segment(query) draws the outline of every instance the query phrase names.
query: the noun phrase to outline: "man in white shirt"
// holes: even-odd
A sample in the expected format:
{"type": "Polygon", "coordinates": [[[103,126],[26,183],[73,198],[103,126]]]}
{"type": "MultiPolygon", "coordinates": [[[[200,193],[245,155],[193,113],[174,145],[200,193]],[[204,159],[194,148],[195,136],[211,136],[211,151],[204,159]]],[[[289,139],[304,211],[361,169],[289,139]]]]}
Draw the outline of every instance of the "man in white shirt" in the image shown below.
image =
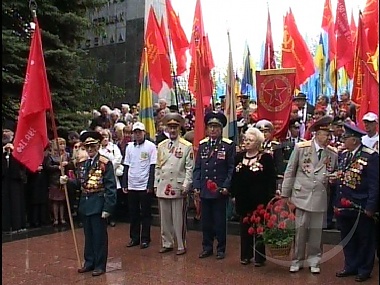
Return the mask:
{"type": "Polygon", "coordinates": [[[363,120],[364,125],[367,135],[363,136],[362,139],[362,143],[366,146],[373,149],[377,152],[379,153],[379,135],[377,130],[378,124],[378,117],[375,113],[371,112],[369,112],[364,115],[362,120],[363,120]]]}
{"type": "Polygon", "coordinates": [[[153,194],[155,168],[157,157],[157,150],[155,144],[145,138],[145,128],[144,124],[140,122],[135,122],[132,128],[134,138],[134,142],[131,142],[127,145],[123,164],[126,168],[122,183],[123,192],[128,194],[128,202],[130,218],[130,241],[127,247],[140,245],[141,250],[148,247],[150,243],[151,211],[151,205],[153,194]]]}

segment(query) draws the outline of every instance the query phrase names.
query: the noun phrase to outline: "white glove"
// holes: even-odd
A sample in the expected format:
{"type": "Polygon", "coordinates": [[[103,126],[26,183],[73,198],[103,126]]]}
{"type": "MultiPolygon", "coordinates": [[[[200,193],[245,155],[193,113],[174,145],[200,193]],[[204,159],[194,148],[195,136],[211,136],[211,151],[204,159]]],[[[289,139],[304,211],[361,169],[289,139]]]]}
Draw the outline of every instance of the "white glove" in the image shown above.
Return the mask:
{"type": "Polygon", "coordinates": [[[101,215],[102,216],[100,217],[105,219],[109,217],[110,215],[110,213],[103,211],[101,215]]]}
{"type": "Polygon", "coordinates": [[[66,184],[68,180],[68,176],[66,175],[62,175],[64,176],[60,176],[59,182],[61,182],[59,183],[63,185],[66,184]]]}

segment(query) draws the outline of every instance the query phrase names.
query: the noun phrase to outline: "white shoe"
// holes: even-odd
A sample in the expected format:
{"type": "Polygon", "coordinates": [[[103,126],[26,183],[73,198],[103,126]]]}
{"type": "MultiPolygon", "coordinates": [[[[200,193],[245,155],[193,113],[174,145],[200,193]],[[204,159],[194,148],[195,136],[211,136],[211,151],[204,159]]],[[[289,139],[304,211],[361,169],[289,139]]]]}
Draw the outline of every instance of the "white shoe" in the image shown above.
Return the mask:
{"type": "Polygon", "coordinates": [[[292,265],[289,270],[289,272],[294,273],[299,271],[300,270],[300,266],[298,265],[292,265]]]}
{"type": "Polygon", "coordinates": [[[319,274],[320,272],[320,268],[315,266],[311,266],[310,268],[310,272],[313,274],[319,274]]]}

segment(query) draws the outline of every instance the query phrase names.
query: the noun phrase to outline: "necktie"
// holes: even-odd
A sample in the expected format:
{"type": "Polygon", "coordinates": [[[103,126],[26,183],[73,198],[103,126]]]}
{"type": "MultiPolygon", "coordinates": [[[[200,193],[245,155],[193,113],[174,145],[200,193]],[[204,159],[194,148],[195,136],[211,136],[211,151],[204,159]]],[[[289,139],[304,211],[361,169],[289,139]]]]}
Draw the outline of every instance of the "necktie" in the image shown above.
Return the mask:
{"type": "Polygon", "coordinates": [[[173,142],[171,140],[168,145],[168,148],[171,149],[173,145],[173,142]]]}
{"type": "Polygon", "coordinates": [[[216,143],[215,141],[211,141],[211,148],[214,148],[216,143]]]}
{"type": "Polygon", "coordinates": [[[318,152],[318,160],[320,160],[322,156],[322,153],[323,149],[319,149],[318,152]]]}
{"type": "Polygon", "coordinates": [[[349,153],[346,158],[346,161],[345,166],[347,167],[351,160],[353,156],[352,152],[349,152],[349,153]]]}

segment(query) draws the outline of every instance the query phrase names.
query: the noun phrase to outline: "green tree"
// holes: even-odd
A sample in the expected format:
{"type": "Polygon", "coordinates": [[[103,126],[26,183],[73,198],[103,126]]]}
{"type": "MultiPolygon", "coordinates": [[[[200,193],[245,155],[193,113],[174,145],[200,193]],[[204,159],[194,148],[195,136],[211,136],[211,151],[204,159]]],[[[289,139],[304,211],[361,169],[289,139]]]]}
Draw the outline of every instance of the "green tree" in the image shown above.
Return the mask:
{"type": "MultiPolygon", "coordinates": [[[[62,130],[79,130],[84,128],[89,115],[83,115],[85,111],[98,106],[99,102],[103,102],[109,104],[123,96],[124,91],[108,83],[98,83],[96,78],[99,71],[105,68],[106,63],[102,63],[88,56],[86,51],[78,49],[78,45],[83,39],[85,31],[92,28],[101,31],[101,26],[93,27],[86,15],[87,9],[95,9],[103,5],[108,1],[102,0],[37,0],[37,15],[42,34],[42,38],[45,61],[52,98],[54,111],[58,127],[62,130]],[[103,98],[105,93],[107,97],[103,98]]],[[[2,4],[2,45],[3,49],[2,58],[2,120],[17,118],[29,50],[32,17],[28,2],[24,0],[4,0],[2,4]]]]}

